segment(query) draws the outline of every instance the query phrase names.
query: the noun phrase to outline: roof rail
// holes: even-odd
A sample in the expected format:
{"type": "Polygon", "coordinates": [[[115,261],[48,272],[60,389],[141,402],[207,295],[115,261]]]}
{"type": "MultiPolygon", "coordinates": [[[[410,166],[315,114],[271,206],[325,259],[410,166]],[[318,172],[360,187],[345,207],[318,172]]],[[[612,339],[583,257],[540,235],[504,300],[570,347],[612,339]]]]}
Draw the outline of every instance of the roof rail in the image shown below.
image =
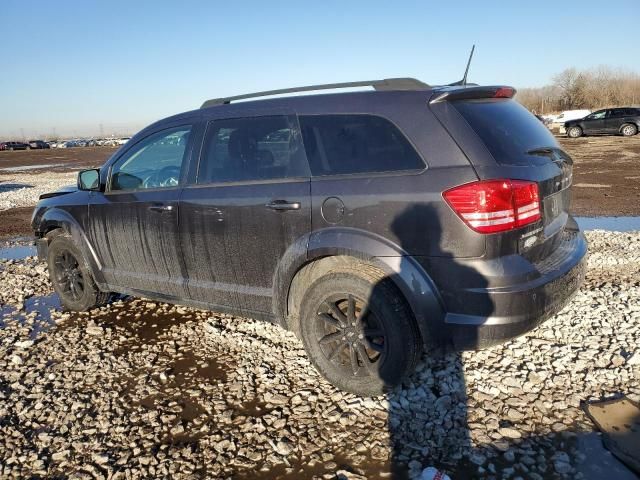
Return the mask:
{"type": "Polygon", "coordinates": [[[300,92],[321,90],[347,88],[370,86],[377,90],[420,90],[428,88],[430,86],[414,78],[392,78],[388,79],[353,82],[306,86],[283,89],[265,91],[234,96],[211,99],[206,101],[202,104],[201,108],[206,108],[219,105],[228,104],[233,101],[274,95],[295,93],[300,92]]]}

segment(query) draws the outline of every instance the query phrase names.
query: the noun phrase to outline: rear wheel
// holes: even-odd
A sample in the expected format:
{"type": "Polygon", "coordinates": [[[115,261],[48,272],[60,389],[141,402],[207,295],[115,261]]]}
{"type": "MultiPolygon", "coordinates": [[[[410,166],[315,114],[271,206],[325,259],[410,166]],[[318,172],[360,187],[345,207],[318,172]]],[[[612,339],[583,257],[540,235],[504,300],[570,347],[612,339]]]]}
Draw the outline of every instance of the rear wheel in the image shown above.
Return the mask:
{"type": "Polygon", "coordinates": [[[84,263],[81,253],[70,237],[65,234],[60,234],[53,237],[48,247],[48,261],[49,275],[54,289],[59,296],[63,306],[74,311],[84,311],[105,304],[110,294],[102,292],[98,289],[88,268],[84,263]]]}
{"type": "Polygon", "coordinates": [[[580,127],[576,126],[572,126],[574,127],[570,127],[567,131],[568,136],[571,138],[577,138],[582,136],[583,135],[583,131],[580,127]]]}
{"type": "Polygon", "coordinates": [[[631,136],[635,135],[638,131],[637,127],[635,125],[631,124],[626,124],[622,126],[621,131],[622,135],[627,136],[631,136]]]}
{"type": "Polygon", "coordinates": [[[338,388],[364,396],[378,395],[401,381],[403,377],[412,371],[421,351],[419,335],[411,314],[401,294],[389,279],[357,271],[329,272],[317,280],[306,291],[301,305],[300,332],[303,342],[312,362],[323,376],[338,388]]]}

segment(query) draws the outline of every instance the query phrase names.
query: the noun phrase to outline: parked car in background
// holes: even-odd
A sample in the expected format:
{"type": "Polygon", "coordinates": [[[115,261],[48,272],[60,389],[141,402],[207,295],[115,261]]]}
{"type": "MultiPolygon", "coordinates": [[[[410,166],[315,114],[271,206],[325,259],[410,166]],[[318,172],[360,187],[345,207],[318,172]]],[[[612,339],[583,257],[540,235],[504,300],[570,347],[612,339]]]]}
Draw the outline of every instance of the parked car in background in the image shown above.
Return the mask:
{"type": "MultiPolygon", "coordinates": [[[[178,114],[143,129],[99,168],[81,171],[76,187],[41,196],[32,218],[40,259],[48,261],[50,279],[64,306],[72,310],[88,310],[107,301],[110,291],[226,312],[275,322],[299,335],[316,369],[339,388],[363,395],[377,395],[401,381],[415,366],[426,346],[451,343],[460,349],[481,348],[522,334],[561,310],[582,283],[586,266],[586,240],[569,212],[573,162],[546,127],[514,99],[514,88],[499,86],[432,87],[413,79],[391,79],[369,82],[375,91],[286,97],[234,103],[240,98],[259,98],[278,91],[209,100],[199,110],[178,114]]],[[[287,90],[291,92],[336,89],[335,84],[287,90]]],[[[338,85],[347,89],[366,82],[338,85]]]]}
{"type": "Polygon", "coordinates": [[[127,143],[130,139],[132,137],[123,137],[116,140],[116,145],[123,145],[127,143]]]}
{"type": "Polygon", "coordinates": [[[4,142],[0,144],[0,150],[7,150],[11,151],[16,150],[25,150],[29,148],[28,144],[23,142],[20,142],[11,141],[7,142],[4,142]]]}
{"type": "Polygon", "coordinates": [[[560,133],[565,133],[564,126],[565,122],[572,120],[577,119],[583,118],[591,113],[591,111],[586,109],[580,110],[568,110],[562,112],[554,118],[552,122],[550,127],[552,130],[556,130],[560,133]]]}
{"type": "Polygon", "coordinates": [[[606,134],[621,134],[625,136],[632,136],[637,134],[640,130],[640,108],[632,107],[617,107],[619,108],[604,109],[594,112],[581,119],[568,121],[563,124],[568,137],[577,138],[583,135],[606,134]]]}
{"type": "Polygon", "coordinates": [[[49,149],[50,147],[48,143],[42,140],[29,140],[28,143],[28,148],[33,149],[49,149]]]}

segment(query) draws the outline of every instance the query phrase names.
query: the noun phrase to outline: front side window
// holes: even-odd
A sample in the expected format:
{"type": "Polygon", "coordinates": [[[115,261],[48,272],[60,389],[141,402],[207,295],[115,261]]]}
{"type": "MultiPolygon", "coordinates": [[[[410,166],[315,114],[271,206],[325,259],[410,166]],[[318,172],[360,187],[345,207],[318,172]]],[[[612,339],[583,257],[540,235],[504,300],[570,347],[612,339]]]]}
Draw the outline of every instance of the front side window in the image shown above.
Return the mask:
{"type": "Polygon", "coordinates": [[[192,126],[183,126],[175,128],[164,130],[150,136],[138,143],[113,165],[110,183],[110,190],[115,191],[176,187],[179,183],[183,163],[190,132],[192,126]]]}
{"type": "Polygon", "coordinates": [[[308,176],[308,171],[294,117],[282,115],[225,119],[212,121],[209,125],[197,180],[199,184],[227,182],[257,181],[308,176]]]}
{"type": "Polygon", "coordinates": [[[605,118],[607,112],[606,110],[602,110],[594,113],[589,116],[588,119],[593,120],[601,119],[605,118]]]}
{"type": "Polygon", "coordinates": [[[312,175],[317,176],[362,173],[385,172],[423,169],[425,164],[413,147],[396,126],[384,118],[372,115],[356,114],[320,115],[299,116],[300,123],[306,152],[312,175]]]}

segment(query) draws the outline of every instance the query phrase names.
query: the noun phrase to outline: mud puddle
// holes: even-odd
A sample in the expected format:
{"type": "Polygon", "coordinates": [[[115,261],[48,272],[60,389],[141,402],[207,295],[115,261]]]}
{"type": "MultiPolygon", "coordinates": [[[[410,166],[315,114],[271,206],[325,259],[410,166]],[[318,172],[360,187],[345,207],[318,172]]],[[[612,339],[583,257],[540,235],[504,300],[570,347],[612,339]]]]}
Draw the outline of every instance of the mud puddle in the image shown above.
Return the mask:
{"type": "MultiPolygon", "coordinates": [[[[52,163],[50,164],[29,165],[23,166],[17,166],[0,168],[0,172],[22,172],[36,170],[55,168],[66,165],[62,163],[52,163]]],[[[61,156],[57,158],[62,158],[61,156]]]]}
{"type": "Polygon", "coordinates": [[[19,310],[14,306],[9,304],[0,307],[0,328],[4,327],[9,321],[17,321],[24,327],[30,329],[29,334],[30,339],[34,339],[51,328],[55,323],[52,318],[51,310],[60,310],[61,306],[57,295],[53,294],[46,296],[36,296],[30,297],[25,300],[23,309],[19,310]]]}
{"type": "Polygon", "coordinates": [[[0,247],[0,260],[21,260],[31,256],[35,256],[37,252],[35,245],[9,245],[11,246],[0,247]]]}
{"type": "Polygon", "coordinates": [[[603,230],[621,232],[640,231],[640,216],[623,216],[617,217],[613,216],[609,217],[575,217],[575,219],[582,230],[594,230],[598,229],[603,230]]]}

